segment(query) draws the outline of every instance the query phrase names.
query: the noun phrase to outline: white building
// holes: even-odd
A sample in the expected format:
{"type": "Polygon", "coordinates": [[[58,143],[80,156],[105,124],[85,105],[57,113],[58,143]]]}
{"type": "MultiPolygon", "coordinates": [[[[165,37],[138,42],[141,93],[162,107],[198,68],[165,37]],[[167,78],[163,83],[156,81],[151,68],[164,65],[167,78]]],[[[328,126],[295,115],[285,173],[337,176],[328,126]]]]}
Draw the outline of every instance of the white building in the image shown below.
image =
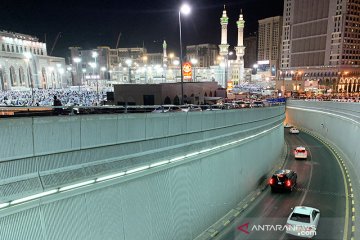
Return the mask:
{"type": "Polygon", "coordinates": [[[67,86],[68,80],[65,76],[65,59],[63,58],[48,56],[45,43],[39,42],[38,38],[28,35],[4,31],[0,31],[0,90],[24,89],[37,88],[59,88],[67,86]]]}

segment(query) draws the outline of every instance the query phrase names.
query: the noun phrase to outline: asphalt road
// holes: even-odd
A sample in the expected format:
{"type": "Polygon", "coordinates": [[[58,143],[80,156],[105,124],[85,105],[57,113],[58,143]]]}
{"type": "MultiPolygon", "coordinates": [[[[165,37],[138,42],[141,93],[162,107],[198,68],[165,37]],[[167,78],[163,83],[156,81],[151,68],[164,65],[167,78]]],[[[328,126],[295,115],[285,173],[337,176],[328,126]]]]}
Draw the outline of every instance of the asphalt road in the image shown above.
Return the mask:
{"type": "Polygon", "coordinates": [[[253,229],[254,225],[285,225],[292,208],[300,205],[318,208],[321,212],[320,219],[317,231],[317,236],[313,239],[339,240],[343,239],[346,207],[346,200],[344,182],[342,172],[336,159],[323,144],[311,136],[302,132],[297,135],[290,135],[285,128],[285,139],[290,149],[284,168],[297,171],[298,177],[296,190],[291,193],[272,193],[269,187],[231,224],[215,238],[224,240],[247,239],[274,239],[278,240],[285,239],[299,239],[285,233],[283,229],[278,230],[268,229],[270,231],[259,230],[253,229]],[[295,160],[293,150],[298,146],[305,146],[308,151],[308,160],[295,160]],[[241,231],[237,227],[248,223],[249,235],[241,231]]]}

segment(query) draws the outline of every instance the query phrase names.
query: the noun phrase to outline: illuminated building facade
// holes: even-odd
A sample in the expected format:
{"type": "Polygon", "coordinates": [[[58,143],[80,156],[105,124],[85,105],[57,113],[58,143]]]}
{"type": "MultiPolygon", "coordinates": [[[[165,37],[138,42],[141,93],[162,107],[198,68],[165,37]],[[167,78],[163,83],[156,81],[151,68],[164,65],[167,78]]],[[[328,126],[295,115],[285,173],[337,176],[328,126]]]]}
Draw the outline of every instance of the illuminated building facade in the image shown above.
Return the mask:
{"type": "Polygon", "coordinates": [[[4,31],[0,31],[0,90],[24,90],[32,88],[41,88],[45,89],[52,88],[60,88],[65,87],[71,84],[70,80],[66,77],[65,60],[64,58],[54,57],[47,55],[47,49],[45,43],[40,42],[38,38],[29,35],[4,31]]]}

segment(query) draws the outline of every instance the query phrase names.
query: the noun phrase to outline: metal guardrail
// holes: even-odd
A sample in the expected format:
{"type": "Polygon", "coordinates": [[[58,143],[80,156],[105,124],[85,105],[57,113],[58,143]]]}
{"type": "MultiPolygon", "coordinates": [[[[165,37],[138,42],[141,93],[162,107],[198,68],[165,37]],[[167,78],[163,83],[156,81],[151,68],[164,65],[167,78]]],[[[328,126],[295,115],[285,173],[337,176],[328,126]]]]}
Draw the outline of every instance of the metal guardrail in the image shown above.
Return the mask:
{"type": "MultiPolygon", "coordinates": [[[[208,111],[225,110],[244,109],[242,108],[231,104],[231,103],[227,103],[223,105],[150,105],[139,105],[117,106],[106,106],[108,105],[100,106],[44,106],[38,107],[16,106],[0,106],[0,118],[13,117],[21,117],[44,116],[73,115],[103,114],[140,113],[150,113],[157,109],[156,113],[167,112],[179,112],[208,111]]],[[[268,101],[263,107],[269,107],[283,105],[285,102],[268,101]]]]}

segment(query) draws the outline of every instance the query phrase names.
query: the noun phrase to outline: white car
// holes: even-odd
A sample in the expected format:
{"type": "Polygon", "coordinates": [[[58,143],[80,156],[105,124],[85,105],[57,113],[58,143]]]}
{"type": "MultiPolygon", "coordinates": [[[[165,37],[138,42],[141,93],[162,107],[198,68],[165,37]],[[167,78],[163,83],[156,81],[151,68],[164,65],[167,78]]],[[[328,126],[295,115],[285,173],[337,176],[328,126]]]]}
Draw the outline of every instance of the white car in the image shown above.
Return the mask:
{"type": "Polygon", "coordinates": [[[179,106],[173,105],[163,105],[159,107],[152,111],[152,113],[159,113],[176,112],[181,112],[182,110],[179,106]]]}
{"type": "Polygon", "coordinates": [[[305,147],[300,146],[298,147],[294,150],[295,159],[306,159],[307,157],[307,149],[306,151],[305,147]]]}
{"type": "Polygon", "coordinates": [[[289,217],[288,216],[286,227],[286,233],[292,235],[299,237],[308,238],[312,238],[317,235],[316,234],[318,224],[320,217],[320,212],[318,209],[310,207],[302,206],[296,206],[293,210],[289,217]]]}
{"type": "Polygon", "coordinates": [[[284,128],[289,128],[293,127],[291,124],[287,123],[285,125],[284,123],[284,128]]]}
{"type": "Polygon", "coordinates": [[[297,128],[293,127],[289,130],[289,133],[294,134],[299,134],[299,130],[297,128]]]}
{"type": "Polygon", "coordinates": [[[183,106],[179,107],[181,108],[181,111],[186,112],[202,111],[201,107],[200,107],[196,105],[185,105],[187,106],[183,106]]]}

